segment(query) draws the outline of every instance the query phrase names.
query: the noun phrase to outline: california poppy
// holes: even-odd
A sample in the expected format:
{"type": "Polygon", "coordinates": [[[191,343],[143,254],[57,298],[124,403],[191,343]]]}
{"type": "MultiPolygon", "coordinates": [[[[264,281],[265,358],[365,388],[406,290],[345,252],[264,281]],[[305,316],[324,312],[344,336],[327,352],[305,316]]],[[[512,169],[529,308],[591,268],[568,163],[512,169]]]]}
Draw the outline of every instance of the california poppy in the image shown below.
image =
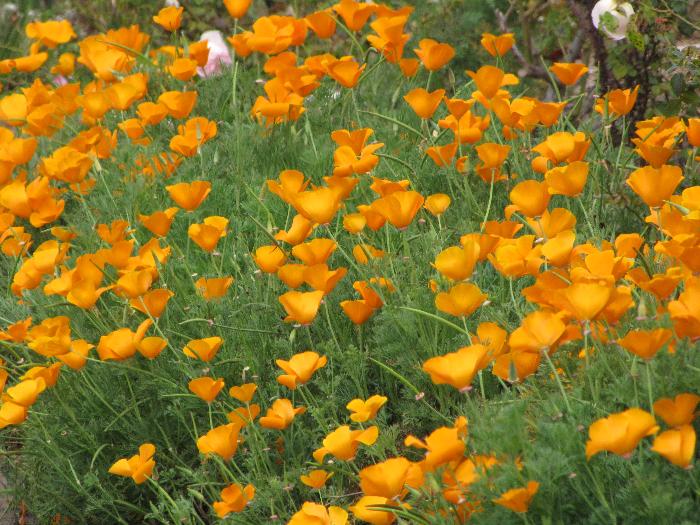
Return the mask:
{"type": "Polygon", "coordinates": [[[221,490],[220,495],[221,500],[213,502],[213,508],[219,518],[224,518],[230,513],[235,513],[243,511],[246,507],[253,499],[255,495],[255,490],[254,486],[249,484],[242,488],[238,483],[234,483],[221,490]]]}
{"type": "Polygon", "coordinates": [[[147,479],[151,477],[153,469],[156,463],[153,458],[157,447],[150,443],[146,443],[139,446],[139,453],[128,459],[121,459],[114,463],[109,469],[109,473],[120,476],[132,478],[136,484],[144,483],[147,479]]]}

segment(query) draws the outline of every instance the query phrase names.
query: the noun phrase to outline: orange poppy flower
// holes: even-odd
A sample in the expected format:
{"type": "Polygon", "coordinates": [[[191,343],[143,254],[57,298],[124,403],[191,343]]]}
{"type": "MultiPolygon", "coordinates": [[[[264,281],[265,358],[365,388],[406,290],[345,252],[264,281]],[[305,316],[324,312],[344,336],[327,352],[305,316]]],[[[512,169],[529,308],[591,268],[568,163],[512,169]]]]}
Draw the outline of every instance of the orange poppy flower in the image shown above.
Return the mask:
{"type": "Polygon", "coordinates": [[[252,400],[254,395],[258,388],[256,384],[252,383],[248,383],[238,386],[234,386],[229,389],[229,395],[234,398],[243,403],[248,404],[252,400]]]}
{"type": "Polygon", "coordinates": [[[507,74],[499,68],[494,66],[486,65],[481,67],[475,72],[467,71],[468,74],[474,81],[480,94],[488,100],[493,99],[498,93],[501,87],[509,85],[515,85],[519,83],[518,78],[511,74],[507,74]]]}
{"type": "Polygon", "coordinates": [[[318,38],[327,39],[333,36],[336,31],[336,22],[329,10],[321,10],[307,15],[304,19],[308,27],[316,34],[318,38]]]}
{"type": "Polygon", "coordinates": [[[184,8],[180,7],[169,6],[161,9],[158,14],[153,16],[153,21],[167,31],[172,32],[177,31],[181,25],[184,8]]]}
{"type": "Polygon", "coordinates": [[[309,502],[304,502],[301,509],[293,515],[287,525],[307,525],[311,523],[317,523],[325,525],[346,525],[348,520],[348,512],[338,506],[331,506],[327,508],[320,504],[309,502]]]}
{"type": "Polygon", "coordinates": [[[403,58],[399,60],[399,66],[402,73],[406,78],[410,78],[414,76],[417,72],[421,62],[417,59],[409,58],[403,58]]]}
{"type": "Polygon", "coordinates": [[[139,453],[128,459],[120,459],[111,466],[108,472],[115,475],[125,477],[131,477],[136,484],[141,484],[151,477],[153,469],[156,463],[153,458],[157,448],[152,443],[146,443],[139,446],[139,453]]]}
{"type": "MultiPolygon", "coordinates": [[[[324,470],[317,469],[311,471],[306,475],[301,475],[299,479],[305,485],[313,489],[319,489],[325,486],[326,482],[331,478],[333,474],[328,472],[324,470]]],[[[306,502],[305,506],[309,504],[306,502]]]]}
{"type": "Polygon", "coordinates": [[[292,250],[292,255],[303,262],[305,265],[310,266],[326,263],[331,254],[336,250],[337,246],[335,240],[324,238],[317,238],[308,242],[295,246],[292,250]]]}
{"type": "Polygon", "coordinates": [[[277,377],[277,382],[287,387],[293,391],[300,385],[307,383],[315,372],[326,365],[327,358],[312,351],[308,351],[296,354],[288,361],[280,359],[276,360],[276,364],[286,373],[277,377]]]}
{"type": "Polygon", "coordinates": [[[127,328],[121,328],[101,337],[97,347],[98,354],[101,360],[115,360],[119,361],[127,359],[135,354],[141,342],[145,338],[145,333],[152,324],[152,319],[146,319],[138,326],[136,333],[127,328]]]}
{"type": "Polygon", "coordinates": [[[465,317],[470,315],[486,301],[487,295],[483,294],[479,287],[471,283],[459,283],[451,288],[448,292],[440,292],[435,298],[435,304],[437,309],[448,314],[459,317],[465,317]]]}
{"type": "Polygon", "coordinates": [[[369,18],[376,11],[376,5],[363,2],[358,2],[354,0],[341,0],[331,8],[340,16],[347,27],[352,31],[360,31],[367,22],[369,18]]]}
{"type": "Polygon", "coordinates": [[[461,281],[469,278],[473,272],[475,265],[479,258],[480,247],[475,241],[469,241],[462,246],[451,247],[439,253],[432,265],[445,277],[454,281],[461,281]]]}
{"type": "Polygon", "coordinates": [[[567,86],[571,86],[578,82],[589,70],[586,65],[579,63],[566,63],[556,62],[548,69],[553,73],[561,83],[567,86]]]}
{"type": "Polygon", "coordinates": [[[284,430],[290,425],[296,416],[302,414],[306,411],[306,407],[293,407],[292,402],[287,399],[276,399],[273,404],[268,410],[266,416],[260,418],[259,422],[263,428],[279,430],[284,430]]]}
{"type": "Polygon", "coordinates": [[[190,225],[188,229],[188,237],[194,241],[203,250],[211,253],[216,247],[219,240],[227,235],[228,219],[220,216],[211,216],[204,219],[202,224],[195,223],[190,225]]]}
{"type": "Polygon", "coordinates": [[[229,14],[232,18],[239,19],[243,17],[247,12],[253,0],[224,0],[224,4],[229,14]]]}
{"type": "Polygon", "coordinates": [[[351,413],[350,418],[353,421],[362,423],[376,418],[378,412],[381,408],[387,402],[388,398],[384,396],[374,395],[366,400],[358,399],[354,399],[347,404],[346,407],[351,413]]]}
{"type": "Polygon", "coordinates": [[[208,301],[223,297],[227,292],[229,288],[234,281],[233,277],[227,276],[229,277],[213,278],[207,278],[201,277],[195,282],[195,286],[198,292],[208,301]]]}
{"type": "Polygon", "coordinates": [[[160,318],[166,307],[170,299],[175,295],[172,291],[165,289],[155,289],[147,292],[141,297],[131,299],[130,304],[133,308],[151,317],[160,318]]]}
{"type": "Polygon", "coordinates": [[[290,196],[291,202],[297,212],[316,224],[326,224],[331,221],[339,209],[342,203],[342,191],[337,188],[319,187],[312,190],[299,192],[290,196]]]}
{"type": "Polygon", "coordinates": [[[185,57],[181,57],[176,59],[166,68],[169,74],[173,77],[184,82],[191,80],[197,73],[198,63],[193,59],[185,57]]]}
{"type": "Polygon", "coordinates": [[[402,229],[409,226],[417,213],[421,208],[424,202],[424,197],[417,192],[413,191],[405,191],[401,192],[396,192],[381,198],[374,201],[371,206],[374,211],[378,213],[391,223],[395,228],[402,229]]]}
{"type": "Polygon", "coordinates": [[[260,270],[265,273],[276,273],[281,266],[286,262],[287,257],[283,250],[276,245],[267,245],[258,248],[253,255],[253,259],[260,270]]]}
{"type": "Polygon", "coordinates": [[[639,197],[651,208],[657,208],[670,198],[682,180],[684,179],[681,168],[677,166],[664,165],[657,169],[651,166],[647,166],[637,169],[631,173],[626,182],[639,197]]]}
{"type": "Polygon", "coordinates": [[[156,102],[166,108],[168,115],[176,119],[182,119],[187,117],[192,111],[197,100],[198,93],[195,91],[186,92],[172,91],[162,93],[158,98],[156,102]]]}
{"type": "Polygon", "coordinates": [[[216,336],[202,339],[198,339],[189,341],[183,350],[184,354],[189,357],[195,359],[199,359],[205,362],[211,361],[216,355],[224,342],[222,338],[216,336]]]}
{"type": "Polygon", "coordinates": [[[696,432],[692,425],[686,424],[674,429],[665,431],[658,435],[654,441],[651,450],[659,454],[676,466],[683,468],[689,467],[695,455],[696,441],[696,432]]]}
{"type": "Polygon", "coordinates": [[[688,141],[690,145],[696,148],[700,147],[700,118],[689,118],[686,127],[686,134],[688,141]]]}
{"type": "Polygon", "coordinates": [[[482,33],[481,43],[482,47],[492,56],[497,57],[502,57],[512,48],[515,42],[514,34],[510,33],[506,33],[497,36],[490,33],[482,33]]]}
{"type": "Polygon", "coordinates": [[[225,518],[228,514],[233,513],[242,512],[250,502],[254,499],[255,493],[255,487],[249,484],[243,489],[239,484],[234,483],[221,490],[220,495],[221,500],[212,503],[215,512],[219,518],[225,518]]]}
{"type": "Polygon", "coordinates": [[[512,206],[508,206],[506,210],[506,218],[510,218],[510,214],[517,210],[527,217],[538,217],[542,215],[547,208],[550,198],[550,194],[547,183],[530,179],[519,183],[512,189],[509,195],[512,206]]]}
{"type": "Polygon", "coordinates": [[[180,208],[172,207],[165,210],[155,212],[149,215],[138,214],[139,221],[153,234],[160,237],[167,236],[175,216],[178,212],[180,208]]]}
{"type": "Polygon", "coordinates": [[[630,330],[625,337],[618,340],[618,344],[630,352],[644,359],[651,359],[664,345],[670,341],[673,336],[673,331],[663,328],[658,328],[653,330],[630,330]]]}
{"type": "Polygon", "coordinates": [[[275,235],[275,239],[289,244],[294,246],[300,244],[309,236],[313,229],[314,225],[311,221],[302,215],[298,214],[293,217],[291,226],[288,231],[282,230],[275,235]]]}
{"type": "Polygon", "coordinates": [[[425,456],[422,462],[422,467],[425,472],[431,472],[440,466],[463,458],[466,447],[464,440],[467,434],[467,422],[465,417],[461,416],[456,419],[454,427],[440,427],[436,429],[423,440],[419,439],[412,435],[407,436],[404,441],[405,446],[418,448],[425,451],[425,456]]]}
{"type": "Polygon", "coordinates": [[[362,74],[366,67],[366,64],[360,65],[352,59],[348,60],[341,59],[332,64],[328,68],[328,75],[345,88],[352,89],[358,82],[362,74]]]}
{"type": "Polygon", "coordinates": [[[438,108],[445,94],[445,89],[438,89],[432,92],[429,92],[422,88],[415,88],[407,93],[403,98],[411,107],[418,116],[423,119],[430,119],[438,108]]]}
{"type": "Polygon", "coordinates": [[[290,291],[280,296],[279,300],[286,312],[285,322],[295,322],[303,325],[309,324],[315,319],[322,300],[325,295],[323,291],[302,292],[290,291]]]}
{"type": "Polygon", "coordinates": [[[419,47],[414,50],[416,54],[426,69],[433,72],[439,70],[450,62],[455,55],[455,50],[451,45],[444,43],[440,43],[432,39],[427,38],[419,41],[419,47]]]}
{"type": "Polygon", "coordinates": [[[171,198],[178,206],[187,211],[193,211],[199,207],[211,191],[211,183],[207,181],[194,181],[190,183],[183,182],[165,187],[171,198]]]}
{"type": "Polygon", "coordinates": [[[529,481],[525,487],[511,489],[502,494],[499,498],[492,500],[497,504],[518,513],[523,513],[527,511],[532,500],[538,491],[539,487],[539,483],[535,481],[529,481]]]}
{"type": "Polygon", "coordinates": [[[238,448],[241,425],[234,423],[229,423],[224,425],[218,426],[212,429],[204,435],[198,438],[196,442],[199,452],[205,455],[210,454],[216,454],[226,461],[229,461],[233,456],[238,448]]]}
{"type": "Polygon", "coordinates": [[[614,117],[624,116],[630,112],[636,103],[638,93],[640,85],[632,89],[615,89],[606,94],[603,98],[597,99],[594,110],[603,115],[607,114],[614,117]]]}
{"type": "Polygon", "coordinates": [[[155,359],[165,348],[168,344],[166,340],[160,337],[154,336],[152,337],[146,337],[141,340],[137,348],[138,352],[147,359],[155,359]]]}
{"type": "Polygon", "coordinates": [[[551,195],[564,195],[570,197],[576,197],[582,193],[588,178],[589,166],[587,162],[580,161],[576,161],[563,167],[556,167],[549,170],[545,173],[545,180],[547,184],[547,189],[551,195]]]}
{"type": "Polygon", "coordinates": [[[51,20],[43,22],[35,21],[28,23],[25,27],[25,33],[28,38],[36,41],[47,48],[54,49],[57,45],[66,43],[77,37],[69,20],[51,20]]]}
{"type": "Polygon", "coordinates": [[[210,377],[202,377],[191,380],[188,384],[188,389],[201,399],[210,404],[218,395],[224,386],[224,380],[220,378],[216,380],[210,377]]]}
{"type": "Polygon", "coordinates": [[[447,384],[461,391],[468,389],[476,373],[486,367],[489,361],[489,357],[487,347],[477,344],[462,348],[451,353],[429,359],[423,363],[422,370],[429,374],[433,383],[437,385],[442,384],[447,384]]]}
{"type": "Polygon", "coordinates": [[[365,429],[352,430],[349,426],[345,425],[339,427],[324,438],[322,447],[313,452],[313,457],[317,462],[322,463],[326,455],[331,455],[339,460],[346,461],[352,460],[356,455],[360,445],[372,446],[376,441],[379,434],[379,430],[377,426],[372,426],[365,429]]]}
{"type": "Polygon", "coordinates": [[[588,459],[601,451],[608,451],[621,456],[627,456],[636,448],[640,440],[647,436],[655,435],[659,429],[653,416],[644,410],[637,408],[631,408],[626,410],[595,421],[589,428],[589,439],[586,444],[586,455],[588,459]]]}
{"type": "Polygon", "coordinates": [[[425,199],[424,208],[428,210],[431,214],[437,217],[441,216],[449,207],[451,203],[451,199],[448,194],[438,193],[429,196],[425,199]]]}
{"type": "Polygon", "coordinates": [[[671,427],[679,427],[691,424],[696,416],[695,410],[700,402],[700,396],[690,393],[682,393],[672,398],[663,398],[656,401],[653,406],[655,414],[662,418],[667,425],[671,427]]]}

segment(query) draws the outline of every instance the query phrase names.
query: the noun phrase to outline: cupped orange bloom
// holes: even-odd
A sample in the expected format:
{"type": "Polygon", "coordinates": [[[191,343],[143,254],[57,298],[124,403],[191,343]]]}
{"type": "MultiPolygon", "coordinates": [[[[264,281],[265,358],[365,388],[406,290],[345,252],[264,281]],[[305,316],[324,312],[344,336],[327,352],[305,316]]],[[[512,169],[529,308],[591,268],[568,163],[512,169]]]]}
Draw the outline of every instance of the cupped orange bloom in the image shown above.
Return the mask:
{"type": "Polygon", "coordinates": [[[692,425],[686,424],[674,429],[665,431],[658,435],[654,441],[651,450],[659,454],[676,466],[683,468],[689,468],[695,455],[696,441],[697,439],[695,430],[692,425]]]}
{"type": "Polygon", "coordinates": [[[448,292],[440,292],[435,298],[435,304],[437,309],[448,314],[459,317],[465,317],[470,315],[484,303],[488,299],[487,295],[483,293],[477,285],[470,283],[459,283],[451,288],[448,292]]]}
{"type": "Polygon", "coordinates": [[[583,161],[576,161],[565,166],[552,168],[545,173],[545,180],[547,184],[547,189],[551,195],[564,195],[570,197],[575,197],[582,193],[588,178],[589,164],[583,161]]]}
{"type": "Polygon", "coordinates": [[[28,412],[27,408],[11,401],[5,400],[0,406],[0,429],[5,428],[11,425],[17,425],[26,420],[28,412]]]}
{"type": "Polygon", "coordinates": [[[247,12],[253,0],[224,0],[224,4],[230,16],[236,19],[242,18],[247,12]]]}
{"type": "Polygon", "coordinates": [[[153,458],[157,449],[152,443],[146,443],[139,446],[139,453],[128,459],[124,458],[120,459],[111,466],[108,472],[115,475],[125,477],[131,477],[136,484],[141,484],[151,477],[153,469],[156,463],[153,458]]]}
{"type": "Polygon", "coordinates": [[[625,337],[617,341],[619,345],[634,354],[647,360],[653,358],[660,349],[670,341],[673,336],[673,332],[669,329],[663,328],[659,328],[651,330],[645,330],[639,329],[629,331],[625,337]]]}
{"type": "Polygon", "coordinates": [[[582,132],[571,133],[567,132],[555,132],[550,135],[542,142],[531,149],[541,155],[532,161],[532,166],[534,170],[540,173],[545,173],[549,168],[549,162],[555,165],[565,162],[569,163],[582,160],[586,154],[589,148],[591,143],[582,132]]]}
{"type": "Polygon", "coordinates": [[[690,145],[696,148],[700,147],[700,118],[689,118],[686,127],[686,134],[688,141],[690,145]]]}
{"type": "Polygon", "coordinates": [[[165,107],[169,116],[176,119],[182,119],[187,117],[192,111],[197,100],[198,95],[196,91],[183,92],[177,91],[170,91],[161,94],[157,99],[157,103],[165,107]]]}
{"type": "MultiPolygon", "coordinates": [[[[551,196],[546,182],[542,182],[531,179],[519,183],[512,189],[509,195],[512,206],[508,208],[507,212],[518,211],[527,217],[537,217],[542,215],[547,208],[551,196]]],[[[509,218],[508,212],[505,217],[509,218]]]]}
{"type": "Polygon", "coordinates": [[[138,214],[139,221],[153,234],[160,237],[163,237],[167,235],[170,229],[175,216],[178,212],[180,208],[172,207],[161,211],[157,211],[149,215],[138,214]]]}
{"type": "Polygon", "coordinates": [[[215,512],[219,518],[225,518],[228,514],[242,512],[254,498],[255,494],[255,487],[249,483],[244,488],[235,482],[221,490],[220,495],[221,500],[212,503],[215,512]]]}
{"type": "Polygon", "coordinates": [[[401,58],[399,61],[399,66],[402,73],[404,77],[409,78],[415,76],[417,72],[421,62],[417,59],[411,58],[401,58]]]}
{"type": "Polygon", "coordinates": [[[279,269],[286,262],[287,257],[284,251],[277,245],[267,245],[257,248],[253,256],[254,261],[260,270],[265,273],[276,273],[279,269]]]}
{"type": "Polygon", "coordinates": [[[438,217],[445,213],[445,212],[449,207],[451,203],[451,199],[448,194],[438,193],[429,196],[425,199],[424,208],[428,210],[431,214],[438,217]]]}
{"type": "Polygon", "coordinates": [[[155,336],[147,337],[141,340],[137,348],[138,352],[147,359],[155,359],[166,347],[168,343],[165,339],[155,336]]]}
{"type": "Polygon", "coordinates": [[[445,89],[440,89],[430,92],[422,88],[415,88],[408,92],[403,98],[411,107],[418,116],[423,119],[430,119],[433,115],[442,101],[445,94],[445,89]]]}
{"type": "Polygon", "coordinates": [[[327,39],[331,37],[335,34],[337,25],[335,19],[329,10],[321,10],[310,14],[305,17],[304,20],[309,28],[316,34],[318,38],[327,39]]]}
{"type": "Polygon", "coordinates": [[[548,311],[543,310],[539,310],[527,315],[523,320],[518,328],[512,332],[507,343],[513,351],[526,351],[538,353],[543,350],[550,351],[554,348],[561,337],[565,334],[566,326],[562,320],[562,315],[548,311]]]}
{"type": "Polygon", "coordinates": [[[178,30],[182,21],[182,16],[184,11],[183,7],[168,6],[161,9],[157,14],[153,16],[153,21],[167,31],[173,32],[178,30]]]}
{"type": "Polygon", "coordinates": [[[364,2],[358,2],[354,0],[340,0],[340,2],[332,6],[333,10],[340,16],[347,27],[352,31],[360,31],[367,22],[369,18],[376,11],[376,5],[364,2]]]}
{"type": "Polygon", "coordinates": [[[293,390],[298,386],[307,383],[315,372],[327,364],[327,360],[326,356],[321,356],[315,352],[311,351],[308,351],[296,354],[288,361],[280,359],[276,360],[276,364],[286,373],[277,377],[277,382],[293,390]]]}
{"type": "Polygon", "coordinates": [[[376,441],[379,434],[379,430],[377,426],[372,426],[365,429],[352,430],[349,426],[345,425],[339,427],[324,438],[322,447],[313,452],[313,457],[317,462],[321,463],[326,455],[331,455],[339,460],[346,461],[352,460],[356,455],[360,445],[372,446],[376,441]]]}
{"type": "Polygon", "coordinates": [[[308,284],[312,289],[322,291],[326,294],[329,294],[347,273],[347,268],[343,267],[333,270],[329,269],[328,265],[324,264],[319,264],[307,267],[304,269],[304,282],[308,284]]]}
{"type": "Polygon", "coordinates": [[[472,275],[476,263],[479,259],[480,247],[476,242],[469,240],[462,246],[451,247],[439,253],[433,264],[440,274],[449,279],[455,281],[459,281],[467,279],[472,275]]]}
{"type": "Polygon", "coordinates": [[[436,429],[422,440],[412,435],[407,436],[404,441],[405,446],[418,448],[425,451],[425,456],[422,462],[421,466],[425,472],[431,472],[443,465],[450,462],[462,459],[466,448],[465,439],[468,431],[466,418],[461,416],[456,419],[454,427],[440,427],[436,429]]]}
{"type": "Polygon", "coordinates": [[[306,407],[293,407],[292,402],[287,399],[277,399],[268,410],[265,416],[260,418],[259,423],[264,428],[279,430],[284,430],[291,424],[296,416],[302,414],[306,411],[306,407]]]}
{"type": "Polygon", "coordinates": [[[303,262],[305,265],[310,266],[326,263],[328,259],[338,246],[334,240],[326,238],[317,238],[308,242],[295,246],[292,250],[292,255],[303,262]]]}
{"type": "Polygon", "coordinates": [[[589,70],[586,65],[579,63],[569,63],[555,62],[549,69],[557,78],[561,83],[567,86],[571,86],[578,82],[589,70]]]}
{"type": "Polygon", "coordinates": [[[44,378],[40,377],[35,379],[25,379],[8,388],[4,394],[5,400],[24,407],[28,408],[35,403],[38,397],[48,386],[44,378]]]}
{"type": "Polygon", "coordinates": [[[328,68],[328,75],[345,88],[351,89],[356,86],[360,78],[366,67],[366,64],[359,65],[355,60],[343,60],[341,59],[332,64],[328,68]]]}
{"type": "Polygon", "coordinates": [[[223,297],[227,292],[229,288],[234,281],[234,277],[228,276],[229,277],[211,278],[207,278],[201,277],[195,282],[195,286],[198,292],[208,301],[223,297]]]}
{"type": "Polygon", "coordinates": [[[488,100],[492,99],[497,95],[500,88],[509,85],[515,85],[519,83],[518,78],[511,74],[507,74],[499,68],[494,66],[486,65],[481,67],[475,72],[467,71],[468,75],[473,79],[479,92],[488,100]]]}
{"type": "Polygon", "coordinates": [[[426,69],[433,72],[439,70],[450,62],[455,55],[455,50],[451,45],[444,43],[440,43],[432,39],[427,38],[419,41],[419,47],[414,50],[416,54],[426,69]]]}
{"type": "Polygon", "coordinates": [[[532,500],[538,491],[540,483],[534,481],[529,481],[525,487],[511,489],[502,494],[499,498],[493,500],[493,502],[508,509],[518,513],[523,513],[527,511],[532,500]]]}
{"type": "Polygon", "coordinates": [[[327,525],[346,525],[348,522],[348,512],[341,508],[336,506],[331,506],[327,508],[320,504],[309,502],[304,502],[301,509],[293,515],[287,525],[308,525],[312,524],[327,525]]]}
{"type": "Polygon", "coordinates": [[[672,398],[662,398],[656,401],[653,406],[655,414],[662,418],[667,425],[671,427],[678,427],[692,423],[696,416],[696,408],[700,402],[700,396],[692,393],[682,393],[672,398]]]}
{"type": "Polygon", "coordinates": [[[410,225],[416,215],[421,208],[424,202],[424,197],[416,191],[403,191],[393,193],[374,201],[371,206],[374,211],[378,213],[391,223],[395,227],[401,229],[405,228],[410,225]]]}
{"type": "Polygon", "coordinates": [[[234,398],[243,403],[249,404],[258,388],[255,383],[247,383],[245,384],[231,387],[229,390],[229,395],[234,398]]]}
{"type": "Polygon", "coordinates": [[[311,323],[315,318],[318,312],[322,300],[325,295],[323,291],[302,292],[294,291],[290,291],[280,296],[279,300],[286,312],[285,322],[295,322],[303,325],[311,323]]]}
{"type": "Polygon", "coordinates": [[[389,400],[386,396],[374,395],[366,400],[360,399],[354,399],[347,404],[346,407],[351,413],[350,418],[353,421],[362,423],[376,418],[378,412],[385,403],[389,400]]]}
{"type": "Polygon", "coordinates": [[[187,211],[193,211],[198,208],[207,197],[211,191],[211,183],[208,181],[194,181],[190,183],[184,182],[167,186],[166,187],[171,199],[181,208],[187,211]]]}
{"type": "Polygon", "coordinates": [[[314,226],[313,222],[302,215],[296,214],[292,221],[291,227],[287,230],[282,230],[275,235],[275,239],[293,245],[297,245],[304,241],[311,233],[314,226]]]}
{"type": "Polygon", "coordinates": [[[447,384],[461,391],[468,389],[477,372],[483,369],[489,362],[488,350],[484,345],[477,344],[462,348],[454,352],[432,358],[424,362],[422,368],[425,372],[429,374],[433,383],[437,385],[442,384],[447,384]]]}
{"type": "Polygon", "coordinates": [[[402,456],[388,459],[379,463],[366,467],[359,472],[361,490],[367,496],[381,496],[391,499],[403,497],[407,492],[406,485],[417,488],[423,483],[423,474],[419,465],[411,462],[402,456]]]}
{"type": "MultiPolygon", "coordinates": [[[[176,59],[166,68],[169,74],[173,77],[184,82],[191,80],[197,74],[198,63],[193,59],[185,57],[181,57],[176,59]]],[[[171,149],[178,151],[177,147],[173,147],[174,143],[176,145],[178,141],[182,141],[182,137],[174,142],[171,139],[171,149]]],[[[187,156],[194,156],[192,155],[182,155],[187,156]]],[[[196,143],[196,139],[192,141],[196,143]]],[[[179,135],[175,137],[180,137],[179,135]]]]}
{"type": "Polygon", "coordinates": [[[311,471],[306,475],[301,475],[299,479],[305,485],[311,488],[315,489],[319,489],[325,486],[326,482],[331,478],[333,474],[321,469],[316,469],[311,471]]]}
{"type": "Polygon", "coordinates": [[[594,282],[589,283],[585,282],[577,282],[565,289],[564,293],[567,303],[567,308],[574,317],[581,321],[589,321],[595,319],[603,310],[608,304],[613,295],[614,290],[611,286],[594,282]]]}
{"type": "Polygon", "coordinates": [[[501,169],[511,149],[510,145],[503,145],[495,143],[482,143],[475,147],[477,155],[482,162],[477,166],[476,171],[477,175],[482,178],[485,182],[489,183],[506,178],[501,176],[501,169]]]}
{"type": "Polygon", "coordinates": [[[189,357],[195,359],[199,359],[205,362],[211,361],[216,355],[223,343],[223,339],[215,335],[214,337],[192,340],[187,343],[183,350],[184,354],[189,357]]]}
{"type": "Polygon", "coordinates": [[[210,404],[214,400],[225,385],[223,378],[215,379],[208,377],[201,377],[191,380],[188,384],[189,390],[201,399],[210,404]]]}
{"type": "Polygon", "coordinates": [[[119,361],[127,359],[135,354],[141,342],[145,337],[145,333],[152,324],[152,319],[146,319],[138,326],[136,333],[127,328],[121,328],[101,337],[97,347],[97,352],[101,360],[115,360],[119,361]]]}
{"type": "Polygon", "coordinates": [[[320,187],[307,191],[301,191],[293,195],[289,195],[291,203],[299,214],[316,224],[326,224],[331,221],[341,206],[343,198],[342,192],[339,188],[320,187]]]}
{"type": "Polygon", "coordinates": [[[204,219],[202,224],[195,223],[190,225],[188,229],[188,237],[193,241],[201,248],[205,251],[212,252],[216,247],[220,239],[227,235],[228,219],[220,216],[211,216],[204,219]]]}
{"type": "Polygon", "coordinates": [[[616,89],[611,91],[596,101],[595,111],[603,115],[607,114],[616,117],[623,116],[629,113],[635,105],[637,98],[640,85],[632,89],[616,89]]]}
{"type": "Polygon", "coordinates": [[[482,47],[492,56],[497,57],[502,57],[512,48],[515,43],[515,39],[513,33],[507,33],[496,36],[490,33],[482,33],[481,43],[482,47]]]}
{"type": "Polygon", "coordinates": [[[135,309],[153,318],[160,318],[164,311],[169,301],[175,294],[170,290],[161,288],[159,289],[150,290],[140,297],[135,297],[130,300],[130,306],[135,309]]]}
{"type": "Polygon", "coordinates": [[[664,165],[657,169],[651,166],[647,166],[637,169],[631,173],[626,182],[639,197],[651,208],[656,208],[664,204],[671,196],[684,178],[681,167],[669,165],[664,165]]]}
{"type": "Polygon", "coordinates": [[[608,451],[621,456],[626,456],[630,454],[644,437],[656,434],[659,429],[653,416],[640,408],[631,408],[626,410],[595,421],[589,428],[589,439],[586,444],[586,455],[588,459],[601,451],[608,451]]]}
{"type": "Polygon", "coordinates": [[[438,145],[429,147],[425,150],[426,155],[432,159],[436,166],[441,167],[450,166],[458,150],[459,146],[458,142],[454,142],[439,146],[438,145]]]}
{"type": "Polygon", "coordinates": [[[28,38],[35,41],[48,48],[52,49],[60,44],[64,44],[77,37],[69,20],[51,20],[43,22],[35,21],[28,23],[25,27],[25,33],[28,38]]]}
{"type": "Polygon", "coordinates": [[[212,429],[204,435],[198,438],[196,443],[199,452],[205,455],[210,454],[216,454],[226,461],[230,460],[237,450],[239,442],[239,436],[241,425],[236,423],[229,423],[227,424],[218,426],[212,429]]]}

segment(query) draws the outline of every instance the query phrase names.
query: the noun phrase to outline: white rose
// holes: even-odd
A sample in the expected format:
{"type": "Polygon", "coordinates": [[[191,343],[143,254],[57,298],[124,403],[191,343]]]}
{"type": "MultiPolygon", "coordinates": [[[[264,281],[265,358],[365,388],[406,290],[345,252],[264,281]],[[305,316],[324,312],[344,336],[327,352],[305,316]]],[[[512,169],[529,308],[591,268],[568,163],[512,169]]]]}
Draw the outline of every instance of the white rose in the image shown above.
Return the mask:
{"type": "Polygon", "coordinates": [[[634,10],[632,6],[629,2],[621,2],[617,0],[599,0],[593,7],[591,14],[593,25],[598,29],[601,18],[605,13],[611,15],[617,23],[616,29],[610,29],[606,27],[602,28],[607,36],[615,40],[620,40],[626,37],[628,26],[632,17],[634,14],[634,10]]]}

